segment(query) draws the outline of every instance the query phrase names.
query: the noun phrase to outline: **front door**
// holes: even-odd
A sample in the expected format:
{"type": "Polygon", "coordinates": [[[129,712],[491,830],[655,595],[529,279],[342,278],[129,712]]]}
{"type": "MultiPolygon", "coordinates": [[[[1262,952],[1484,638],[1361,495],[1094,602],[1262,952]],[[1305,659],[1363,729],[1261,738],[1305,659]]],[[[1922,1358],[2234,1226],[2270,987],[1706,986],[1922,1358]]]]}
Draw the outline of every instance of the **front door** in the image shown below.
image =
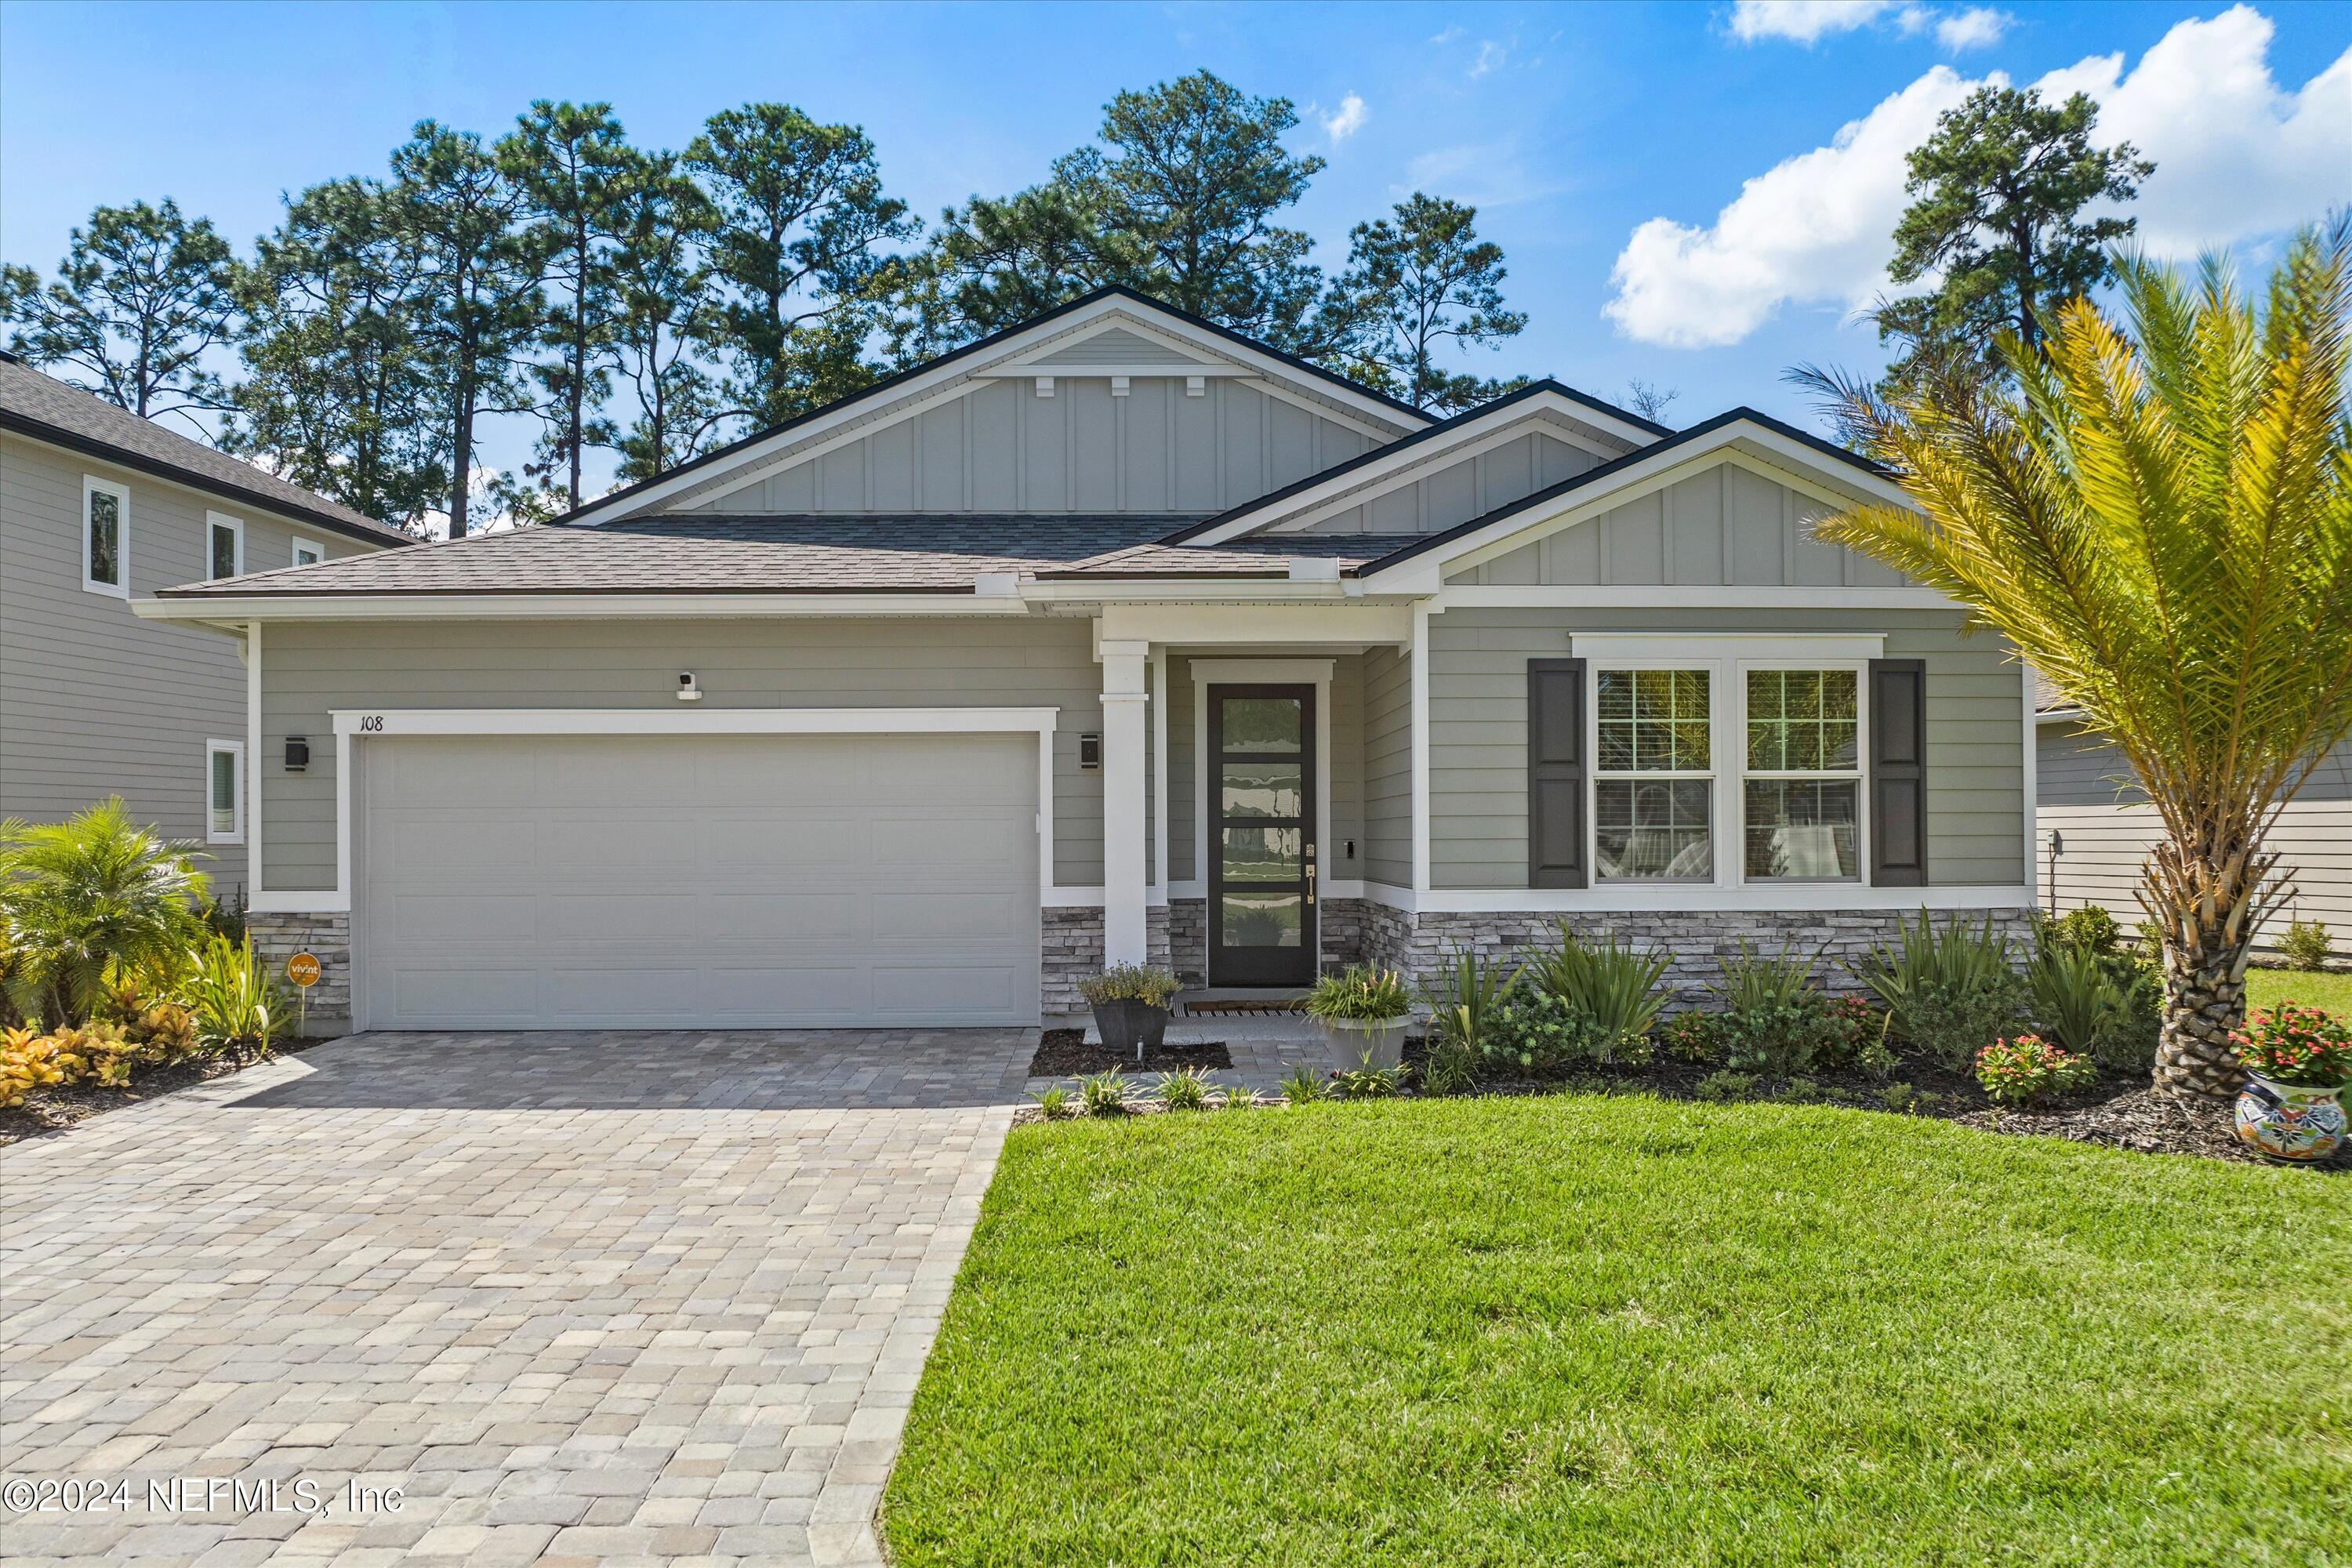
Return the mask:
{"type": "Polygon", "coordinates": [[[1209,980],[1216,985],[1306,985],[1316,977],[1318,950],[1315,879],[1316,857],[1315,688],[1310,685],[1214,685],[1209,690],[1207,770],[1209,835],[1209,980]]]}

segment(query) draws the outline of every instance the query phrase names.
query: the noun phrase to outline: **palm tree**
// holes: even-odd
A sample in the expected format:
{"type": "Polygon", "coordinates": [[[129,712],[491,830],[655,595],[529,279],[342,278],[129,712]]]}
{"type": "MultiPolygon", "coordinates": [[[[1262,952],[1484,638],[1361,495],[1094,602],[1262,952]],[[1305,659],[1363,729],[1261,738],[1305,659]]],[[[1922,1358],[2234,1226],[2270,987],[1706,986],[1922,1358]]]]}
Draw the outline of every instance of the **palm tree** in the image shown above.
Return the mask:
{"type": "Polygon", "coordinates": [[[2352,220],[2298,235],[2270,278],[2266,309],[2258,313],[2219,258],[2208,258],[2193,282],[2137,255],[2119,258],[2120,325],[2084,298],[2058,308],[2037,353],[2011,339],[2001,349],[2014,388],[1946,379],[1884,403],[1853,379],[1812,370],[1799,377],[1831,394],[1832,411],[1864,451],[1893,470],[1919,510],[1859,506],[1819,525],[1819,537],[1867,552],[1970,606],[1976,623],[2001,633],[2130,763],[2165,831],[2144,867],[2139,900],[2161,935],[2166,995],[2155,1076],[2159,1089],[2227,1095],[2242,1079],[2228,1036],[2242,1020],[2244,975],[2255,927],[2293,893],[2265,837],[2324,753],[2352,730],[2352,433],[2345,395],[2352,304],[2352,220]]]}
{"type": "Polygon", "coordinates": [[[110,797],[62,824],[28,825],[14,818],[0,823],[0,935],[13,957],[9,1001],[21,1012],[53,1026],[85,1021],[107,982],[110,964],[124,976],[174,967],[205,933],[199,906],[206,884],[190,862],[200,852],[193,842],[166,840],[131,822],[120,797],[110,797]]]}

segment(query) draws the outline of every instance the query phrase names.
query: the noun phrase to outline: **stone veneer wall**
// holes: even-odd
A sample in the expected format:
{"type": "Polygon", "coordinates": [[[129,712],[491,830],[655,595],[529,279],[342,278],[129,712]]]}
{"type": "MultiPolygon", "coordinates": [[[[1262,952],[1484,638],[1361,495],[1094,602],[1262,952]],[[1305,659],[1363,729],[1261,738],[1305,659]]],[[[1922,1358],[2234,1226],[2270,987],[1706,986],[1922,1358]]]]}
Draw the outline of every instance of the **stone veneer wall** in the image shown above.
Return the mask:
{"type": "Polygon", "coordinates": [[[351,981],[352,952],[350,918],[347,913],[249,913],[246,923],[257,955],[264,960],[268,971],[283,979],[285,961],[296,952],[308,951],[320,960],[320,978],[310,989],[301,1025],[313,1037],[348,1032],[351,1026],[351,981]]]}
{"type": "Polygon", "coordinates": [[[1370,905],[1364,899],[1326,898],[1320,903],[1321,972],[1336,973],[1366,961],[1366,929],[1370,905]]]}
{"type": "MultiPolygon", "coordinates": [[[[1047,1017],[1087,1012],[1087,1005],[1078,990],[1079,983],[1101,972],[1104,959],[1104,912],[1100,907],[1064,908],[1042,910],[1041,1013],[1047,1017]]],[[[1147,909],[1147,963],[1170,968],[1170,912],[1164,906],[1147,909]]]]}
{"type": "Polygon", "coordinates": [[[1167,907],[1171,968],[1187,986],[1205,985],[1207,946],[1207,900],[1203,899],[1171,900],[1167,907]]]}
{"type": "MultiPolygon", "coordinates": [[[[1708,987],[1722,977],[1722,959],[1738,954],[1742,940],[1759,954],[1822,952],[1814,968],[1825,989],[1835,994],[1860,988],[1851,971],[1874,946],[1900,940],[1898,927],[1916,910],[1675,911],[1572,914],[1423,912],[1416,915],[1372,902],[1366,905],[1366,961],[1399,969],[1424,982],[1433,978],[1452,952],[1465,947],[1486,956],[1510,957],[1517,950],[1550,942],[1559,920],[1587,940],[1610,936],[1633,946],[1663,948],[1673,956],[1665,980],[1675,992],[1670,1011],[1702,1005],[1712,999],[1708,987]]],[[[1991,910],[1996,928],[2024,950],[2031,938],[2032,911],[2018,908],[1991,910]]],[[[1979,923],[1988,911],[1965,911],[1961,918],[1979,923]]]]}

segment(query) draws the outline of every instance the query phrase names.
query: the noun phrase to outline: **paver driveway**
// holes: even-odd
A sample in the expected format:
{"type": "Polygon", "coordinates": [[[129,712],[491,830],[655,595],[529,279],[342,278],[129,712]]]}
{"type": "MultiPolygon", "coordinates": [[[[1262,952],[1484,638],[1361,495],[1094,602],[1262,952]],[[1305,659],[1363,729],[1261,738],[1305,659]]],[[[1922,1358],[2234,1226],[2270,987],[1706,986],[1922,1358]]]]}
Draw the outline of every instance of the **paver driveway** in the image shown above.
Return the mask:
{"type": "Polygon", "coordinates": [[[574,1036],[373,1036],[350,1039],[0,1152],[0,1471],[10,1477],[132,1481],[127,1510],[0,1513],[10,1561],[90,1558],[188,1563],[874,1562],[873,1509],[1021,1086],[1033,1033],[972,1030],[574,1036]],[[350,1506],[352,1483],[403,1491],[399,1510],[350,1506]],[[274,1479],[278,1507],[254,1492],[274,1479]]]}

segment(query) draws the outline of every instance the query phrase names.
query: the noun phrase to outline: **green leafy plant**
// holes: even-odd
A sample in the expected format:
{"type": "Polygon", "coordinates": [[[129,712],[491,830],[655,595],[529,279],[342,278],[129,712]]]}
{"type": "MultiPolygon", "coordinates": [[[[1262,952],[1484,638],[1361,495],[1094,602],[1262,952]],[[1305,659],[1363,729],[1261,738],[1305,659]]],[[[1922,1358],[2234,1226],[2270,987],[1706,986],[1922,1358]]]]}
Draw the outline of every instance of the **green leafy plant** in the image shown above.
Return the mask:
{"type": "Polygon", "coordinates": [[[2118,1070],[2145,1071],[2152,1065],[2157,1041],[2161,990],[2154,970],[2136,954],[2112,943],[2104,949],[2061,930],[2063,922],[2043,924],[2038,949],[2026,972],[2027,1000],[2034,1023],[2065,1049],[2118,1070]]]}
{"type": "Polygon", "coordinates": [[[249,938],[236,944],[215,934],[193,953],[193,966],[183,988],[199,1042],[210,1051],[226,1051],[239,1057],[266,1056],[281,1027],[286,1013],[284,991],[273,973],[254,953],[249,938]]]}
{"type": "Polygon", "coordinates": [[[1129,1110],[1129,1081],[1116,1069],[1082,1077],[1077,1087],[1081,1113],[1090,1117],[1108,1117],[1126,1114],[1129,1110]]]}
{"type": "Polygon", "coordinates": [[[2105,907],[2088,903],[2060,917],[2036,916],[2034,921],[2037,946],[2061,945],[2093,953],[2111,953],[2122,950],[2123,929],[2105,907]]]}
{"type": "Polygon", "coordinates": [[[1717,1015],[1692,1009],[1673,1016],[1659,1029],[1658,1041],[1668,1060],[1686,1065],[1706,1065],[1719,1059],[1722,1053],[1722,1022],[1717,1015]]]}
{"type": "Polygon", "coordinates": [[[1333,1084],[1339,1097],[1353,1100],[1393,1099],[1401,1090],[1405,1080],[1406,1069],[1401,1066],[1373,1067],[1370,1053],[1365,1053],[1358,1068],[1338,1070],[1333,1076],[1333,1084]]]}
{"type": "Polygon", "coordinates": [[[1785,946],[1776,957],[1759,957],[1743,940],[1738,955],[1722,961],[1723,979],[1713,987],[1723,1004],[1720,1028],[1725,1058],[1732,1068],[1759,1070],[1780,1077],[1810,1070],[1822,1053],[1830,1030],[1826,1002],[1812,972],[1813,958],[1796,957],[1785,946]]]}
{"type": "Polygon", "coordinates": [[[1168,1110],[1198,1110],[1205,1107],[1212,1082],[1209,1070],[1199,1066],[1162,1073],[1158,1079],[1154,1092],[1168,1110]]]}
{"type": "Polygon", "coordinates": [[[2302,1087],[2334,1088],[2352,1081],[2352,1026],[2323,1010],[2288,1003],[2271,1009],[2257,1009],[2231,1037],[2241,1066],[2275,1082],[2302,1087]]]}
{"type": "Polygon", "coordinates": [[[1138,1001],[1155,1007],[1167,1007],[1181,987],[1177,976],[1166,971],[1132,963],[1109,966],[1098,975],[1079,982],[1078,990],[1089,1005],[1123,1001],[1138,1001]]]}
{"type": "Polygon", "coordinates": [[[1699,1100],[1726,1102],[1745,1100],[1753,1098],[1759,1081],[1753,1075],[1727,1070],[1722,1070],[1708,1075],[1694,1086],[1693,1093],[1699,1100]]]}
{"type": "Polygon", "coordinates": [[[111,973],[127,977],[177,968],[184,952],[204,936],[198,907],[205,883],[192,863],[201,853],[192,841],[166,840],[131,822],[120,797],[110,797],[61,824],[29,825],[15,817],[0,823],[0,926],[12,956],[11,1003],[20,1016],[74,1024],[89,1019],[111,973]]]}
{"type": "Polygon", "coordinates": [[[1479,1060],[1486,1067],[1507,1075],[1550,1077],[1574,1067],[1614,1061],[1636,1066],[1649,1060],[1650,1043],[1645,1036],[1619,1037],[1562,998],[1544,989],[1518,986],[1496,1008],[1479,1047],[1479,1060]]]}
{"type": "Polygon", "coordinates": [[[1218,1101],[1218,1108],[1223,1110],[1244,1110],[1254,1108],[1257,1102],[1255,1092],[1246,1086],[1239,1084],[1227,1085],[1223,1090],[1218,1101]]]}
{"type": "Polygon", "coordinates": [[[2323,968],[2332,952],[2330,934],[2327,926],[2319,921],[2298,918],[2292,921],[2279,943],[2280,952],[2290,966],[2296,969],[2315,971],[2323,968]]]}
{"type": "Polygon", "coordinates": [[[1990,1098],[2003,1105],[2021,1106],[2037,1104],[2086,1089],[2096,1079],[2096,1065],[2087,1057],[2073,1053],[2036,1035],[2025,1034],[1990,1043],[1979,1052],[1975,1065],[1978,1081],[1990,1098]]]}
{"type": "Polygon", "coordinates": [[[1433,1009],[1428,1036],[1428,1060],[1423,1071],[1423,1084],[1432,1093],[1451,1094],[1468,1089],[1475,1079],[1475,1066],[1482,1043],[1492,1032],[1496,1012],[1516,985],[1517,973],[1499,960],[1465,948],[1454,951],[1436,984],[1424,990],[1433,1009]]]}
{"type": "Polygon", "coordinates": [[[1069,1089],[1066,1086],[1055,1085],[1040,1091],[1034,1091],[1030,1096],[1037,1104],[1042,1114],[1048,1120],[1057,1120],[1071,1114],[1073,1110],[1069,1089]]]}
{"type": "Polygon", "coordinates": [[[1402,1018],[1412,1011],[1412,990],[1398,971],[1349,966],[1342,974],[1319,976],[1301,1005],[1306,1014],[1322,1019],[1380,1023],[1402,1018]]]}
{"type": "Polygon", "coordinates": [[[1295,1106],[1318,1102],[1328,1097],[1326,1082],[1308,1067],[1296,1065],[1280,1083],[1280,1093],[1286,1103],[1295,1106]]]}
{"type": "Polygon", "coordinates": [[[1899,944],[1878,944],[1854,973],[1891,1015],[1895,1032],[1952,1070],[1963,1070],[1972,1064],[1978,1051],[2011,1026],[2022,1004],[2025,985],[2016,972],[2013,945],[1994,928],[1990,915],[1973,924],[1955,914],[1939,928],[1924,908],[1916,923],[1904,921],[1899,944]]]}
{"type": "Polygon", "coordinates": [[[1646,1037],[1668,999],[1661,982],[1672,961],[1668,952],[1621,947],[1613,934],[1595,943],[1583,941],[1562,921],[1557,928],[1559,941],[1538,950],[1521,972],[1521,978],[1535,989],[1557,998],[1611,1042],[1610,1059],[1631,1060],[1631,1042],[1646,1037]]]}

